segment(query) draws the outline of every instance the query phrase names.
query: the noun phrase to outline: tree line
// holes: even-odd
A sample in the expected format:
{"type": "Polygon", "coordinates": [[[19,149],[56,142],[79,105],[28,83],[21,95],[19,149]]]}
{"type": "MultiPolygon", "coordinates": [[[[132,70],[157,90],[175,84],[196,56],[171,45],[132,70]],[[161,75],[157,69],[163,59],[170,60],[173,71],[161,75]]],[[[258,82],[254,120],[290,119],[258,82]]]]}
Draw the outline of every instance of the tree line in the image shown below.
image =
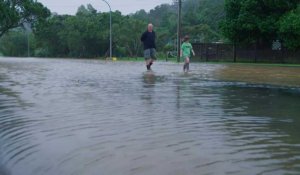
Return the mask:
{"type": "MultiPolygon", "coordinates": [[[[84,6],[80,6],[75,15],[61,15],[53,13],[42,4],[32,0],[25,0],[21,1],[13,0],[2,0],[0,4],[0,54],[7,56],[27,56],[27,38],[29,38],[30,55],[40,57],[68,57],[89,58],[104,57],[108,55],[109,51],[109,13],[104,13],[99,11],[91,5],[84,6]],[[30,24],[30,29],[28,29],[28,25],[23,24],[30,24]]],[[[245,44],[254,44],[268,46],[273,40],[279,40],[283,42],[285,47],[292,49],[298,49],[300,46],[300,13],[299,0],[270,1],[252,0],[185,0],[183,4],[182,29],[182,35],[189,34],[193,42],[229,42],[245,44]]],[[[113,26],[113,55],[120,57],[136,57],[142,55],[142,48],[140,40],[141,33],[146,30],[147,23],[153,23],[157,34],[157,38],[158,52],[163,53],[175,50],[176,46],[177,26],[177,3],[171,4],[163,4],[156,7],[148,12],[141,10],[129,15],[123,15],[118,11],[112,12],[113,26]]]]}
{"type": "Polygon", "coordinates": [[[257,46],[266,47],[270,46],[272,41],[277,40],[282,42],[284,46],[290,49],[298,49],[300,46],[300,9],[299,0],[270,0],[266,1],[256,0],[226,0],[225,7],[226,15],[225,19],[221,21],[220,27],[223,35],[231,41],[235,43],[254,44],[257,46]]]}

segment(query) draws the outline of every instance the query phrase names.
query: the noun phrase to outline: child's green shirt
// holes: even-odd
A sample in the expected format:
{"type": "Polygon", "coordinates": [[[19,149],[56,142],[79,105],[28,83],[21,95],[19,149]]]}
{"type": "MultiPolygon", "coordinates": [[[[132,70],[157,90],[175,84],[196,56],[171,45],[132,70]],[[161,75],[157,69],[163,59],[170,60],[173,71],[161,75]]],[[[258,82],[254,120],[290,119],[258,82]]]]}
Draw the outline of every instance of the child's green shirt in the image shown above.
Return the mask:
{"type": "Polygon", "coordinates": [[[191,55],[192,50],[193,48],[191,44],[192,43],[186,42],[184,42],[181,47],[182,51],[182,56],[185,57],[190,57],[191,55]]]}

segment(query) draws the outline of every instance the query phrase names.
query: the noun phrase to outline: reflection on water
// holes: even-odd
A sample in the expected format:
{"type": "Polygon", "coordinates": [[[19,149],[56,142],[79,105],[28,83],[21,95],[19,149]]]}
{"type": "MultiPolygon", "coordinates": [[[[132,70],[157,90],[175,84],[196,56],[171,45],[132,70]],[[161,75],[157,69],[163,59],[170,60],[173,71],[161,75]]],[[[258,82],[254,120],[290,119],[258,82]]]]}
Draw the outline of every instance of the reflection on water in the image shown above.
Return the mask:
{"type": "Polygon", "coordinates": [[[152,97],[155,92],[154,93],[155,84],[157,80],[157,78],[154,72],[150,71],[147,71],[149,72],[144,73],[143,77],[143,81],[144,93],[142,93],[142,97],[141,98],[145,100],[145,101],[149,103],[147,104],[151,104],[153,103],[152,98],[152,97]]]}
{"type": "Polygon", "coordinates": [[[91,60],[27,59],[1,58],[0,66],[0,174],[24,175],[41,174],[49,175],[58,174],[84,174],[88,175],[109,174],[173,174],[272,174],[300,174],[300,122],[299,118],[300,108],[300,88],[287,88],[256,83],[246,80],[224,81],[224,77],[219,74],[225,68],[233,72],[242,68],[217,65],[194,64],[192,72],[188,74],[180,73],[181,65],[169,63],[157,63],[154,72],[144,72],[144,67],[142,63],[121,62],[109,63],[91,60]]]}
{"type": "Polygon", "coordinates": [[[149,88],[154,87],[157,79],[157,77],[154,72],[150,71],[149,71],[145,73],[144,72],[143,78],[144,86],[145,88],[149,88]]]}
{"type": "Polygon", "coordinates": [[[236,87],[227,87],[223,94],[223,108],[226,113],[230,114],[230,118],[223,123],[231,133],[230,139],[228,140],[229,146],[236,148],[236,152],[242,152],[246,155],[242,160],[261,168],[257,169],[257,173],[270,174],[298,174],[300,169],[299,165],[300,161],[300,139],[299,135],[300,121],[299,116],[300,102],[299,104],[300,95],[299,90],[283,89],[269,88],[261,86],[257,87],[246,87],[242,88],[236,87]],[[264,167],[270,167],[267,169],[264,167]]]}

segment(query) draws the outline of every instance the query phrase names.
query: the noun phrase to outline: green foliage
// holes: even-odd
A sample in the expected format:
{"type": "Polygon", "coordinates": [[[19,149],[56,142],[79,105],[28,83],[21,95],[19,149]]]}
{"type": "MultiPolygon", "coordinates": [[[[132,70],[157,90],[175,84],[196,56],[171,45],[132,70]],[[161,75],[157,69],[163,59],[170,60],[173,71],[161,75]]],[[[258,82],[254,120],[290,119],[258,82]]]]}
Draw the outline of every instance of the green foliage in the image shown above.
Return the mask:
{"type": "Polygon", "coordinates": [[[2,36],[11,29],[16,28],[21,26],[25,23],[29,23],[33,25],[39,22],[40,22],[46,18],[50,15],[50,11],[46,8],[40,3],[33,0],[1,0],[0,3],[0,37],[2,36]]]}
{"type": "Polygon", "coordinates": [[[190,34],[188,35],[192,36],[192,40],[204,42],[208,43],[209,42],[214,41],[218,41],[221,37],[221,35],[216,32],[213,30],[212,30],[210,26],[206,24],[201,24],[199,25],[191,26],[187,26],[183,28],[186,34],[190,34]]]}
{"type": "MultiPolygon", "coordinates": [[[[109,50],[109,13],[99,13],[92,5],[82,6],[79,7],[76,15],[61,15],[53,14],[45,20],[44,19],[49,15],[49,11],[42,6],[42,4],[33,2],[33,0],[15,1],[6,1],[0,3],[0,8],[5,9],[10,16],[11,20],[15,20],[16,26],[21,25],[24,21],[33,23],[33,31],[35,38],[33,46],[35,56],[44,57],[99,57],[108,56],[109,50]],[[24,9],[19,12],[16,9],[24,9]],[[14,4],[9,4],[13,2],[17,2],[14,4]]],[[[126,56],[135,57],[142,56],[142,44],[140,40],[140,36],[146,29],[148,23],[153,23],[157,34],[157,42],[158,52],[163,52],[174,51],[177,33],[177,9],[176,4],[163,4],[148,12],[141,10],[132,15],[124,16],[118,11],[112,13],[113,25],[113,47],[114,55],[118,56],[126,56]]],[[[219,40],[223,37],[219,34],[218,23],[224,16],[224,0],[186,0],[183,6],[183,34],[189,34],[192,38],[202,42],[210,42],[219,40]]],[[[21,43],[25,40],[20,39],[16,41],[21,43]]],[[[7,55],[12,52],[2,52],[7,55]]],[[[9,39],[5,36],[5,42],[9,39]]],[[[3,19],[3,14],[1,13],[3,19]]]]}
{"type": "MultiPolygon", "coordinates": [[[[18,29],[9,32],[1,38],[0,43],[0,52],[5,56],[24,57],[28,55],[27,52],[27,35],[22,29],[18,29]]],[[[29,35],[30,47],[31,45],[30,50],[33,50],[33,47],[34,39],[32,34],[29,35]]]]}
{"type": "Polygon", "coordinates": [[[37,48],[36,50],[35,48],[34,55],[34,56],[39,57],[48,57],[49,54],[50,56],[49,50],[46,48],[37,48]]]}
{"type": "MultiPolygon", "coordinates": [[[[224,39],[220,34],[219,26],[219,22],[224,19],[225,15],[224,8],[224,0],[187,0],[183,2],[182,29],[182,35],[189,34],[193,41],[202,42],[214,42],[224,39]]],[[[157,32],[158,38],[159,38],[157,42],[158,48],[170,47],[170,43],[174,43],[176,39],[177,35],[177,5],[175,4],[172,5],[164,4],[155,8],[148,13],[143,10],[137,12],[131,16],[131,17],[153,23],[157,32]]],[[[173,50],[175,50],[176,45],[173,45],[173,50]]]]}
{"type": "MultiPolygon", "coordinates": [[[[27,52],[26,34],[20,28],[7,32],[11,29],[21,26],[25,23],[32,24],[33,33],[30,40],[33,54],[40,57],[91,57],[95,58],[108,56],[109,52],[109,13],[100,13],[92,5],[82,6],[79,7],[76,15],[61,15],[53,14],[49,17],[50,11],[41,4],[33,0],[2,0],[0,3],[0,37],[3,36],[0,40],[0,51],[3,55],[10,56],[25,56],[27,52]]],[[[279,39],[283,41],[285,46],[291,49],[295,49],[300,48],[300,10],[296,8],[300,0],[185,0],[183,4],[182,15],[182,35],[189,34],[193,42],[215,42],[228,39],[233,42],[249,44],[253,43],[270,46],[271,41],[279,39]]],[[[157,34],[157,41],[158,51],[163,55],[168,52],[176,50],[177,26],[177,4],[163,4],[156,7],[149,12],[142,10],[130,15],[126,16],[117,11],[112,13],[113,25],[113,55],[120,57],[137,57],[142,56],[142,44],[140,41],[140,36],[146,29],[147,23],[153,23],[157,34]]]]}
{"type": "MultiPolygon", "coordinates": [[[[84,6],[80,6],[75,16],[62,15],[53,15],[48,21],[37,26],[35,32],[38,44],[38,50],[49,54],[53,57],[99,57],[105,55],[107,56],[109,52],[109,13],[98,13],[90,4],[86,7],[84,6]],[[42,48],[47,48],[46,50],[42,48]]],[[[136,20],[128,17],[129,16],[122,16],[120,12],[117,11],[112,13],[113,25],[113,46],[115,51],[118,55],[127,56],[125,55],[136,56],[141,52],[139,35],[145,30],[146,23],[140,20],[136,20]]]]}
{"type": "Polygon", "coordinates": [[[128,17],[125,17],[120,23],[116,24],[113,26],[115,35],[114,40],[114,42],[121,56],[137,57],[137,56],[141,55],[141,51],[142,49],[141,45],[140,36],[145,30],[147,25],[147,23],[143,21],[128,17]]]}
{"type": "Polygon", "coordinates": [[[299,49],[300,47],[300,32],[299,34],[300,28],[300,4],[297,9],[290,12],[285,15],[280,19],[279,24],[279,29],[280,35],[285,44],[289,49],[299,49]]]}
{"type": "Polygon", "coordinates": [[[278,21],[287,13],[297,7],[298,0],[276,0],[278,1],[270,0],[263,1],[259,0],[225,0],[226,19],[221,23],[222,34],[233,42],[248,43],[246,44],[255,43],[262,45],[268,45],[274,40],[279,38],[279,30],[278,21]]]}
{"type": "Polygon", "coordinates": [[[225,3],[224,0],[187,0],[183,5],[183,25],[192,26],[202,25],[206,25],[210,27],[209,28],[215,32],[219,32],[219,22],[224,19],[225,15],[224,7],[225,3]]]}
{"type": "Polygon", "coordinates": [[[66,41],[62,40],[60,36],[60,32],[65,30],[65,27],[64,22],[69,16],[63,15],[65,16],[59,16],[55,15],[50,18],[46,21],[42,23],[39,23],[34,30],[34,31],[36,38],[36,49],[39,50],[47,50],[48,55],[44,55],[47,56],[54,57],[65,56],[65,53],[68,52],[66,41]]]}

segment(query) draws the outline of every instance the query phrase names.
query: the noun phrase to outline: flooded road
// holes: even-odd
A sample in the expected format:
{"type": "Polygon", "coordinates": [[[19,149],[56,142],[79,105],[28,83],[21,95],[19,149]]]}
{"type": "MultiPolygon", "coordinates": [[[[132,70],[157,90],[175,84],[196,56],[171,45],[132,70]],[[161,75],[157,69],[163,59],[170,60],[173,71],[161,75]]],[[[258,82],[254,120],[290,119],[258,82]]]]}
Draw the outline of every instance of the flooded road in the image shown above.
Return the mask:
{"type": "Polygon", "coordinates": [[[182,73],[181,65],[172,63],[155,63],[154,72],[146,72],[142,62],[104,62],[92,60],[44,59],[30,59],[0,58],[0,175],[132,175],[136,174],[151,175],[241,175],[267,175],[300,174],[300,89],[294,84],[279,86],[269,85],[265,82],[246,81],[245,79],[228,79],[232,76],[225,76],[224,70],[236,72],[244,67],[230,67],[230,65],[191,64],[192,73],[186,74],[182,73]]]}

